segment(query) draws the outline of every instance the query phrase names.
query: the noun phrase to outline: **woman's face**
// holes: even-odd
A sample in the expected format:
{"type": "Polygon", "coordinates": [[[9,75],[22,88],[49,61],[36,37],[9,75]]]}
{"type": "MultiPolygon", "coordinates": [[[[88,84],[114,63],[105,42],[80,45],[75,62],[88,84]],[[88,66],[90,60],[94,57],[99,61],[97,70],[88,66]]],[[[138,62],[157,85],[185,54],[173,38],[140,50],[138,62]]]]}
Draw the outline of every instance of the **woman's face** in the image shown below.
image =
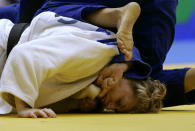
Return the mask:
{"type": "Polygon", "coordinates": [[[110,110],[118,112],[128,112],[135,106],[137,102],[137,98],[135,94],[131,85],[131,80],[126,79],[122,79],[120,82],[119,86],[116,88],[114,88],[110,91],[107,94],[103,99],[102,102],[105,110],[110,110]]]}

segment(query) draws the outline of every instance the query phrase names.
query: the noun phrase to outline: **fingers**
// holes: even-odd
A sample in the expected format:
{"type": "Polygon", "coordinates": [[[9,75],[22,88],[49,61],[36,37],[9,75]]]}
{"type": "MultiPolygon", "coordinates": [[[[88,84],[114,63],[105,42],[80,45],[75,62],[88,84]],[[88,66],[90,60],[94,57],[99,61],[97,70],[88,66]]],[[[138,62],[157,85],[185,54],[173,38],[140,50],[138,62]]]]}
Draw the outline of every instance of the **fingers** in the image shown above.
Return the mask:
{"type": "Polygon", "coordinates": [[[98,78],[96,82],[97,84],[97,85],[101,86],[103,82],[104,78],[104,76],[100,73],[98,78]]]}
{"type": "MultiPolygon", "coordinates": [[[[101,98],[102,98],[112,89],[117,87],[119,83],[119,82],[122,77],[120,79],[118,78],[114,79],[112,78],[108,78],[103,81],[102,88],[103,89],[100,93],[98,97],[101,98]]],[[[118,75],[117,77],[119,77],[118,75]]]]}
{"type": "MultiPolygon", "coordinates": [[[[113,64],[103,69],[99,74],[99,76],[96,82],[97,82],[97,83],[100,87],[103,83],[103,81],[112,77],[113,77],[114,72],[118,72],[118,66],[115,65],[117,64],[113,64]]],[[[112,84],[111,82],[113,82],[113,78],[112,80],[109,80],[109,83],[112,84]]]]}
{"type": "Polygon", "coordinates": [[[111,75],[110,73],[108,78],[104,78],[104,76],[100,76],[99,81],[100,82],[99,85],[101,85],[102,89],[102,90],[99,95],[99,96],[97,97],[102,98],[112,89],[118,86],[119,82],[122,78],[123,74],[123,70],[121,70],[118,68],[116,68],[114,72],[113,70],[111,75]]]}
{"type": "Polygon", "coordinates": [[[55,112],[51,109],[43,108],[45,109],[42,109],[44,113],[46,113],[47,116],[51,118],[55,118],[56,116],[55,112]]]}
{"type": "Polygon", "coordinates": [[[18,113],[19,117],[28,118],[55,118],[56,116],[55,112],[54,111],[50,109],[45,108],[43,109],[27,109],[20,112],[19,111],[19,115],[18,113]]]}
{"type": "Polygon", "coordinates": [[[104,97],[108,92],[108,90],[107,89],[103,89],[98,96],[99,99],[100,97],[100,99],[104,97]]]}
{"type": "Polygon", "coordinates": [[[113,64],[111,65],[106,68],[100,73],[98,78],[97,81],[96,81],[98,85],[102,88],[102,90],[99,95],[99,98],[101,98],[105,96],[110,90],[118,86],[120,80],[122,79],[124,71],[125,71],[127,67],[121,64],[113,64]]]}
{"type": "Polygon", "coordinates": [[[113,69],[107,68],[103,69],[99,74],[99,78],[98,76],[97,83],[98,85],[102,85],[103,82],[106,78],[111,76],[112,70],[113,69]]]}
{"type": "Polygon", "coordinates": [[[35,113],[37,117],[48,118],[47,114],[42,110],[37,110],[35,113]]]}
{"type": "Polygon", "coordinates": [[[37,115],[33,112],[29,113],[29,116],[26,117],[33,118],[37,118],[37,115]]]}
{"type": "Polygon", "coordinates": [[[112,72],[112,75],[108,78],[104,79],[102,83],[102,87],[103,89],[107,89],[109,92],[109,90],[118,86],[120,80],[122,79],[123,75],[123,71],[119,69],[117,70],[119,71],[112,72]]]}
{"type": "Polygon", "coordinates": [[[104,80],[102,85],[102,89],[103,89],[100,93],[98,97],[101,98],[103,98],[113,87],[114,89],[114,85],[115,81],[114,83],[113,78],[108,78],[104,80]]]}
{"type": "Polygon", "coordinates": [[[103,89],[107,89],[111,88],[111,84],[112,86],[114,82],[112,77],[108,77],[110,78],[107,78],[103,81],[102,86],[103,89]]]}

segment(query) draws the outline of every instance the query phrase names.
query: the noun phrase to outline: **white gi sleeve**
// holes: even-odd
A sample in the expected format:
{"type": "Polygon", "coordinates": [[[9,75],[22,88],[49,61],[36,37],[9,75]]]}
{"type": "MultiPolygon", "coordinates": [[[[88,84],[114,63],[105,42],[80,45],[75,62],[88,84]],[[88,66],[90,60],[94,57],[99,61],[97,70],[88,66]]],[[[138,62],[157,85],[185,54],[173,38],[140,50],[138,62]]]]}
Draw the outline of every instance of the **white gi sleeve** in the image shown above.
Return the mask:
{"type": "MultiPolygon", "coordinates": [[[[8,38],[10,31],[14,24],[9,20],[7,19],[1,19],[0,22],[0,78],[6,61],[7,56],[6,54],[7,46],[8,38]]],[[[0,97],[0,114],[4,114],[8,113],[12,111],[12,107],[8,104],[0,97]]],[[[1,84],[1,79],[0,82],[1,84]]],[[[1,90],[1,85],[0,88],[1,90]]]]}

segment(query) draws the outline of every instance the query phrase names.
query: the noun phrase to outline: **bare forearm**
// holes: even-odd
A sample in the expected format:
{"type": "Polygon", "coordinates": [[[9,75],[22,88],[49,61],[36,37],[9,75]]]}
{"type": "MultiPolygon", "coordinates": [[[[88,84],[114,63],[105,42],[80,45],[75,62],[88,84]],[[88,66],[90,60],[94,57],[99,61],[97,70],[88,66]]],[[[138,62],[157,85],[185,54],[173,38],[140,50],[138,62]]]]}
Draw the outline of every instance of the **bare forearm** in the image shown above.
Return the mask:
{"type": "Polygon", "coordinates": [[[122,72],[126,72],[127,70],[131,68],[132,64],[132,62],[126,62],[124,63],[117,63],[119,67],[120,70],[122,70],[122,72]]]}

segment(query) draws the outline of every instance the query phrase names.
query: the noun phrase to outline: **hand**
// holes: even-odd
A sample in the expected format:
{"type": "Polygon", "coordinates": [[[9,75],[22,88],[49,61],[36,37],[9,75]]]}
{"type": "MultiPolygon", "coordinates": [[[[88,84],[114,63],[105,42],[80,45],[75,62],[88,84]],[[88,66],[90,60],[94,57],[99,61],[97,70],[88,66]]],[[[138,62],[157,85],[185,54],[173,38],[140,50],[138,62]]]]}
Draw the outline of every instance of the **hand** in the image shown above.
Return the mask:
{"type": "Polygon", "coordinates": [[[98,97],[101,98],[103,98],[107,93],[107,92],[116,87],[119,85],[119,81],[122,79],[123,75],[123,74],[128,68],[129,64],[123,63],[115,63],[117,64],[113,64],[107,67],[106,67],[101,71],[97,80],[97,85],[99,85],[102,89],[102,90],[98,97]]]}
{"type": "Polygon", "coordinates": [[[37,117],[46,118],[55,118],[56,116],[55,112],[53,110],[45,108],[43,109],[34,109],[26,108],[26,109],[19,111],[18,114],[19,117],[28,118],[39,118],[37,117]]]}
{"type": "Polygon", "coordinates": [[[28,118],[37,118],[39,117],[46,118],[50,117],[48,118],[55,118],[56,116],[55,112],[51,109],[43,108],[45,109],[34,109],[32,108],[26,103],[20,99],[16,97],[15,98],[16,109],[19,117],[28,118]]]}

